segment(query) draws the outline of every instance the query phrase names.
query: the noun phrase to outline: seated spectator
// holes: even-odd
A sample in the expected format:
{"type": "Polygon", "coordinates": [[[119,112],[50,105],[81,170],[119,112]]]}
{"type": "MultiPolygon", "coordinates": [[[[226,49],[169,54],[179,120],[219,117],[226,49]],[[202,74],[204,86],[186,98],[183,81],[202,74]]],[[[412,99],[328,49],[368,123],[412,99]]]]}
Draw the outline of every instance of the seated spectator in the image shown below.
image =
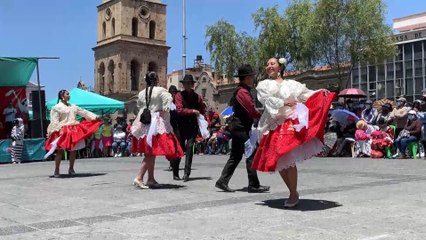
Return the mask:
{"type": "Polygon", "coordinates": [[[122,157],[125,152],[126,148],[126,134],[123,130],[122,126],[121,125],[117,125],[115,130],[113,134],[113,140],[112,147],[114,155],[114,157],[122,157]]]}
{"type": "Polygon", "coordinates": [[[365,104],[364,103],[365,108],[362,112],[361,114],[361,118],[365,120],[369,125],[373,125],[376,123],[377,113],[376,109],[372,108],[372,102],[371,100],[367,100],[365,104]]]}
{"type": "Polygon", "coordinates": [[[339,156],[345,156],[345,151],[343,151],[349,147],[349,146],[355,142],[355,133],[356,129],[355,118],[352,116],[348,116],[347,121],[347,125],[342,129],[341,130],[341,137],[340,141],[341,143],[337,150],[336,155],[339,156]]]}
{"type": "Polygon", "coordinates": [[[216,151],[217,147],[217,132],[213,132],[209,139],[208,138],[207,145],[207,150],[209,155],[214,155],[216,151]]]}
{"type": "Polygon", "coordinates": [[[223,125],[217,132],[217,149],[216,154],[227,154],[228,148],[227,148],[229,141],[230,137],[230,133],[223,125]]]}
{"type": "Polygon", "coordinates": [[[367,132],[368,126],[366,121],[364,120],[359,120],[356,124],[357,129],[355,133],[355,137],[356,145],[355,153],[357,157],[369,157],[371,153],[371,146],[370,142],[371,136],[367,132]]]}
{"type": "MultiPolygon", "coordinates": [[[[371,135],[372,140],[371,147],[371,157],[374,158],[382,158],[385,154],[384,152],[386,148],[388,148],[392,146],[393,142],[393,134],[390,134],[382,129],[374,131],[371,135]]],[[[391,154],[390,152],[388,157],[391,158],[391,154]]],[[[393,133],[392,129],[388,127],[388,129],[391,129],[393,133]]]]}
{"type": "Polygon", "coordinates": [[[400,152],[399,157],[399,158],[404,159],[406,158],[406,149],[409,143],[419,141],[421,136],[421,130],[422,124],[417,115],[416,111],[411,109],[408,113],[407,122],[404,128],[400,133],[395,141],[396,145],[400,152]]]}

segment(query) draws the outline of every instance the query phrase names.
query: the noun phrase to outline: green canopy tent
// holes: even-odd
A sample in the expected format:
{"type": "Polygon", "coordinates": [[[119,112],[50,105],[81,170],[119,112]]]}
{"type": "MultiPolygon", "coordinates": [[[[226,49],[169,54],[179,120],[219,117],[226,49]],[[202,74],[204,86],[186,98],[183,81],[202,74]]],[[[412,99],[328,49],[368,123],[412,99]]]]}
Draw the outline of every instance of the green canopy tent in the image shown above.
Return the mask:
{"type": "Polygon", "coordinates": [[[10,58],[0,57],[0,86],[4,87],[7,86],[15,87],[18,86],[26,86],[30,79],[31,75],[32,75],[37,64],[37,58],[10,58]]]}
{"type": "MultiPolygon", "coordinates": [[[[116,112],[117,110],[124,109],[124,102],[109,98],[95,93],[77,88],[75,88],[70,91],[70,103],[92,112],[100,116],[106,114],[110,114],[116,112]]],[[[53,106],[57,104],[58,100],[57,98],[47,101],[46,105],[47,111],[48,109],[49,113],[53,106]]]]}

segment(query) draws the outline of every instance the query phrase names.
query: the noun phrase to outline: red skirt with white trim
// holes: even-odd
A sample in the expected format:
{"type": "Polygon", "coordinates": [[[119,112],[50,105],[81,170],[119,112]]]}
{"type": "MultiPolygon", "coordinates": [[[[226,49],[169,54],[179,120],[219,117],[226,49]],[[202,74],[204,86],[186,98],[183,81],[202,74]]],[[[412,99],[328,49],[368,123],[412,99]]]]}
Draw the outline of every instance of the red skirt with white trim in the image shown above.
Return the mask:
{"type": "Polygon", "coordinates": [[[100,120],[94,120],[90,121],[88,120],[84,120],[78,124],[69,126],[63,126],[60,132],[58,131],[51,133],[45,143],[45,148],[48,152],[51,149],[52,145],[51,143],[59,137],[57,144],[57,148],[67,150],[71,150],[82,140],[90,138],[97,130],[102,123],[100,120]]]}
{"type": "Polygon", "coordinates": [[[334,93],[325,94],[322,90],[314,94],[305,102],[305,106],[309,109],[309,117],[308,128],[302,128],[300,132],[295,131],[294,125],[299,123],[297,119],[289,119],[275,129],[270,131],[268,134],[263,136],[255,155],[252,164],[252,168],[259,171],[270,172],[285,169],[289,167],[295,166],[296,162],[310,158],[322,151],[322,147],[324,139],[324,130],[330,106],[335,96],[334,93]]]}
{"type": "Polygon", "coordinates": [[[146,155],[153,156],[165,156],[169,160],[180,158],[184,156],[184,153],[177,138],[174,133],[170,132],[172,133],[167,133],[159,134],[152,136],[152,147],[147,143],[147,139],[146,134],[143,138],[139,139],[132,137],[131,152],[136,153],[142,153],[146,155]]]}

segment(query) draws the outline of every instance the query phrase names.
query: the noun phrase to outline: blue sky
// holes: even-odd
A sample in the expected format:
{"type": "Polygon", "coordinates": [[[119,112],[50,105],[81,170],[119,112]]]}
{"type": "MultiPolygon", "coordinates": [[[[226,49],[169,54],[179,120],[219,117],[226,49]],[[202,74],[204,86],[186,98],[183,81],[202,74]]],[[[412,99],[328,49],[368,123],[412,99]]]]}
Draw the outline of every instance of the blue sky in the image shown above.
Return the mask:
{"type": "MultiPolygon", "coordinates": [[[[94,85],[94,57],[92,49],[96,44],[97,18],[97,7],[103,0],[0,0],[0,56],[10,57],[33,56],[43,57],[48,56],[60,57],[60,60],[45,60],[40,63],[40,73],[41,83],[46,86],[46,94],[47,100],[55,97],[58,91],[63,88],[74,88],[81,77],[89,87],[94,85]]],[[[205,62],[209,63],[210,59],[205,48],[205,29],[207,25],[212,25],[220,19],[224,19],[233,24],[238,31],[245,31],[250,34],[256,33],[250,16],[260,7],[269,7],[277,5],[283,10],[287,4],[288,0],[186,0],[187,10],[187,67],[192,66],[196,55],[203,55],[205,62]]],[[[171,48],[169,52],[168,66],[169,72],[175,69],[182,69],[182,0],[162,0],[167,6],[167,43],[171,48]]],[[[426,0],[387,0],[388,10],[386,17],[388,25],[392,23],[392,19],[398,17],[426,11],[426,0]]],[[[35,82],[36,78],[35,73],[31,80],[35,82]]]]}

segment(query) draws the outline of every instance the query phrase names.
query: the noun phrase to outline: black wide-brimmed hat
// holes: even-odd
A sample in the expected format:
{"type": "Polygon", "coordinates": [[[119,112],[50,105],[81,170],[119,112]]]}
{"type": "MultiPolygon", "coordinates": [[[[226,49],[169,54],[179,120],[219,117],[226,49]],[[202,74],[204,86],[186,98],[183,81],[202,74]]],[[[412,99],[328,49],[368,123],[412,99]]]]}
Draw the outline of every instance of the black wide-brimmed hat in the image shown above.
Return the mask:
{"type": "Polygon", "coordinates": [[[184,80],[179,81],[182,83],[187,82],[191,82],[195,83],[195,81],[192,75],[188,74],[186,74],[183,79],[184,80]]]}
{"type": "Polygon", "coordinates": [[[247,64],[245,64],[238,68],[238,74],[233,76],[236,77],[242,77],[247,76],[256,75],[256,73],[253,69],[251,65],[247,64]]]}
{"type": "Polygon", "coordinates": [[[171,85],[168,90],[169,93],[174,93],[179,92],[179,91],[175,85],[171,85]]]}

